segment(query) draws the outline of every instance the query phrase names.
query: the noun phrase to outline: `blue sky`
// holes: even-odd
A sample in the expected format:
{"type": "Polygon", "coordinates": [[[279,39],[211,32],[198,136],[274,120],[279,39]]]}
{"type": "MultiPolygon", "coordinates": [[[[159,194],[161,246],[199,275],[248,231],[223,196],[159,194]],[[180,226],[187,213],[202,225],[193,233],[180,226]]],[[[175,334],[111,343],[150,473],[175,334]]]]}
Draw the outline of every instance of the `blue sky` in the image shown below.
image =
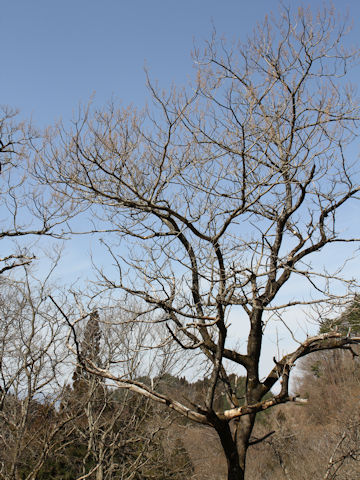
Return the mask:
{"type": "MultiPolygon", "coordinates": [[[[259,21],[272,10],[276,13],[279,2],[270,0],[184,0],[180,1],[164,0],[4,0],[1,1],[0,26],[1,57],[0,91],[0,103],[19,109],[24,118],[32,117],[34,124],[43,127],[60,119],[68,122],[80,102],[86,103],[93,93],[97,104],[103,104],[112,97],[119,100],[124,105],[133,104],[141,108],[149,100],[145,82],[144,66],[148,66],[152,79],[159,81],[160,86],[168,88],[172,82],[182,86],[193,74],[191,55],[194,43],[201,47],[209,37],[214,25],[218,33],[228,38],[245,40],[259,21]]],[[[87,273],[91,259],[83,253],[90,250],[89,239],[82,239],[66,249],[64,272],[68,273],[73,279],[87,273]]],[[[353,43],[360,43],[360,0],[334,0],[333,4],[339,13],[345,13],[348,9],[353,28],[350,38],[353,43]]],[[[305,2],[292,0],[283,3],[290,4],[294,8],[305,2]]],[[[324,5],[321,0],[313,0],[310,5],[314,8],[324,5]]],[[[358,217],[357,209],[350,213],[348,218],[358,217]]]]}
{"type": "MultiPolygon", "coordinates": [[[[194,42],[201,46],[209,36],[213,23],[220,35],[225,35],[228,39],[239,38],[245,40],[257,22],[272,10],[277,12],[278,2],[270,0],[184,0],[180,1],[168,0],[61,0],[2,0],[1,4],[0,27],[1,56],[0,103],[19,108],[25,118],[32,116],[35,124],[44,126],[60,118],[65,121],[71,117],[79,102],[86,102],[95,91],[95,101],[101,105],[113,96],[124,104],[132,103],[140,107],[147,101],[144,70],[145,63],[150,70],[152,78],[158,80],[160,85],[166,88],[173,82],[183,85],[193,73],[190,53],[194,42]]],[[[354,21],[353,38],[359,37],[360,2],[356,0],[335,0],[334,5],[342,13],[349,7],[350,16],[354,21]]],[[[295,9],[301,2],[293,0],[288,3],[295,9]]],[[[316,0],[311,2],[313,7],[322,5],[322,1],[316,0]]]]}

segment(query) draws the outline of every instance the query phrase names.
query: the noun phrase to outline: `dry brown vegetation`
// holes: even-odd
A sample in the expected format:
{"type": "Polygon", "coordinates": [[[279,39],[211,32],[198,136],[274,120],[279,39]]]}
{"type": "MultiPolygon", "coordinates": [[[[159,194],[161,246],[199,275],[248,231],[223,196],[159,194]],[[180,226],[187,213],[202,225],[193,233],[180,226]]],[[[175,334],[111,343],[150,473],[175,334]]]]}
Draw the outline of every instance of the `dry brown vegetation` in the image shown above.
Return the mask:
{"type": "MultiPolygon", "coordinates": [[[[260,438],[271,432],[275,432],[263,441],[250,447],[247,462],[246,480],[344,480],[353,480],[360,477],[360,375],[358,359],[354,359],[350,353],[329,352],[311,356],[302,363],[302,371],[298,381],[298,389],[301,395],[308,397],[309,403],[303,406],[289,404],[281,407],[276,407],[255,424],[253,439],[260,438]]],[[[221,450],[221,446],[215,435],[205,427],[191,427],[184,431],[183,437],[194,465],[197,480],[209,480],[227,479],[226,463],[221,450]]]]}
{"type": "MultiPolygon", "coordinates": [[[[359,168],[351,154],[360,118],[360,103],[354,88],[347,82],[349,70],[360,53],[346,44],[347,27],[330,6],[314,13],[308,8],[291,9],[283,5],[276,16],[266,17],[249,38],[230,43],[214,34],[203,49],[194,50],[196,76],[188,88],[173,88],[167,93],[148,81],[152,105],[141,113],[132,107],[119,108],[113,103],[102,108],[82,107],[70,128],[60,125],[46,138],[36,160],[35,177],[53,192],[60,205],[88,215],[85,229],[75,227],[70,233],[99,236],[112,265],[102,261],[101,255],[93,259],[97,277],[87,299],[120,302],[129,314],[123,321],[135,329],[153,323],[153,339],[135,347],[146,352],[166,349],[173,356],[180,351],[184,362],[195,360],[203,379],[208,378],[201,400],[195,403],[164,393],[124,371],[114,342],[106,368],[100,368],[78,354],[75,325],[83,318],[72,311],[67,322],[72,331],[73,351],[88,371],[123,389],[146,397],[216,432],[227,460],[228,480],[244,479],[248,451],[252,450],[256,414],[282,403],[301,401],[289,391],[289,379],[296,361],[316,351],[347,348],[360,342],[360,337],[333,330],[304,339],[299,337],[296,350],[275,359],[262,379],[259,372],[264,337],[269,333],[265,325],[276,317],[282,321],[293,307],[317,305],[320,311],[345,303],[356,288],[356,281],[345,277],[339,264],[329,273],[324,256],[315,269],[314,260],[336,245],[357,243],[357,234],[338,230],[337,220],[348,204],[354,205],[360,194],[359,168]],[[245,390],[239,398],[230,379],[232,372],[245,371],[245,390]],[[293,281],[303,285],[293,297],[287,288],[293,281]],[[230,341],[230,322],[236,323],[237,338],[230,341]],[[217,391],[225,393],[228,402],[218,406],[217,391]],[[277,383],[279,394],[272,396],[270,392],[277,383]]],[[[269,447],[278,452],[274,436],[269,447]]],[[[113,322],[114,333],[120,322],[113,322]]]]}
{"type": "Polygon", "coordinates": [[[251,480],[270,478],[331,480],[358,478],[358,387],[357,361],[349,361],[360,340],[352,309],[336,320],[333,309],[349,304],[360,284],[347,276],[340,261],[329,271],[326,255],[337,244],[339,253],[358,246],[360,240],[354,229],[338,230],[338,221],[347,206],[360,200],[360,170],[353,153],[358,144],[360,101],[355,89],[347,82],[349,69],[359,58],[359,49],[346,46],[347,27],[330,7],[313,14],[310,9],[281,7],[278,16],[266,17],[250,38],[229,44],[215,33],[202,50],[194,49],[196,74],[190,87],[161,91],[148,79],[152,105],[141,112],[109,103],[105,108],[83,107],[69,126],[59,124],[40,135],[8,109],[0,110],[0,239],[5,253],[0,259],[0,475],[6,480],[26,479],[163,480],[187,478],[251,480]],[[80,238],[98,239],[102,253],[94,254],[92,284],[50,285],[51,272],[63,257],[48,240],[80,238]],[[297,343],[294,350],[280,356],[277,349],[264,378],[259,374],[264,342],[273,319],[280,321],[297,343]],[[306,325],[311,307],[315,309],[322,328],[316,336],[296,338],[289,320],[293,307],[305,309],[298,323],[306,325]],[[302,398],[290,391],[290,376],[301,360],[304,371],[298,389],[302,398]],[[51,271],[37,280],[32,265],[39,254],[51,271]],[[195,369],[198,381],[192,384],[177,376],[195,369]],[[43,250],[33,239],[43,240],[43,250]],[[293,295],[291,285],[300,285],[293,295]]]}

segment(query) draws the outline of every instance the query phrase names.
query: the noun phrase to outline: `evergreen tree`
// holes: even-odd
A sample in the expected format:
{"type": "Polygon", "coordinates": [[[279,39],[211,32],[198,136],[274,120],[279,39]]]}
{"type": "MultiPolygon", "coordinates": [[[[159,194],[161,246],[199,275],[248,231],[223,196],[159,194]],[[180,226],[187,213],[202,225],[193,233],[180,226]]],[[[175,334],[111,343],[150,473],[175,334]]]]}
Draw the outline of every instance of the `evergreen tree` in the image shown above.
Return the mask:
{"type": "MultiPolygon", "coordinates": [[[[98,311],[96,310],[91,313],[85,328],[82,341],[80,345],[80,356],[83,361],[89,360],[99,367],[100,365],[100,350],[101,330],[100,328],[98,311]]],[[[89,381],[93,382],[94,381],[100,382],[100,380],[85,370],[85,368],[81,365],[77,365],[73,375],[73,391],[75,395],[85,393],[89,388],[89,381]]]]}
{"type": "Polygon", "coordinates": [[[356,294],[353,300],[349,306],[345,310],[341,315],[334,319],[326,319],[321,322],[319,333],[324,333],[335,330],[344,335],[360,335],[360,295],[356,294]]]}

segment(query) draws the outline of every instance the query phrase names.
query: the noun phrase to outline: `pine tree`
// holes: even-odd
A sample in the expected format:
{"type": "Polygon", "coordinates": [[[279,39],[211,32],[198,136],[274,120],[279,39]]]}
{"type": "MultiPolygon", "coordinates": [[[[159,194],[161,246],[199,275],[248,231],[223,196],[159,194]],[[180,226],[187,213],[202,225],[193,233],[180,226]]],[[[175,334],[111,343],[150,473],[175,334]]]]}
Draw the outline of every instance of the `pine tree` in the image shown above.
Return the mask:
{"type": "MultiPolygon", "coordinates": [[[[96,310],[91,313],[85,328],[82,341],[80,345],[80,356],[83,361],[89,360],[99,367],[101,362],[100,357],[100,350],[101,330],[100,328],[98,311],[96,310]]],[[[89,387],[89,380],[94,381],[96,377],[86,371],[82,365],[77,365],[73,375],[73,390],[75,394],[81,394],[86,392],[89,387]]]]}
{"type": "Polygon", "coordinates": [[[341,315],[334,319],[325,319],[321,324],[320,329],[320,333],[324,333],[335,330],[344,335],[360,335],[360,295],[356,294],[353,300],[349,306],[345,310],[341,315]]]}

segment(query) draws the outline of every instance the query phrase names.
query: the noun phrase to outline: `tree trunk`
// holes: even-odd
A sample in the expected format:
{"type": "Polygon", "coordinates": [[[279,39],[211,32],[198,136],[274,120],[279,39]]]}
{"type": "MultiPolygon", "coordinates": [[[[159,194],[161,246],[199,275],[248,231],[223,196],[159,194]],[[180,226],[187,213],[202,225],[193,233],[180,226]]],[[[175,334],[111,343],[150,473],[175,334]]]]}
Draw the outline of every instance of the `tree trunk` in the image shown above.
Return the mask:
{"type": "Polygon", "coordinates": [[[217,417],[212,419],[212,423],[219,437],[227,461],[228,475],[228,480],[245,480],[245,471],[246,457],[249,445],[249,441],[253,428],[255,419],[255,415],[246,415],[241,418],[234,432],[232,432],[228,421],[221,420],[217,417]]]}
{"type": "Polygon", "coordinates": [[[218,435],[226,457],[227,462],[228,474],[228,480],[244,480],[245,469],[240,464],[240,458],[238,452],[236,438],[234,438],[229,425],[227,421],[223,421],[217,418],[214,423],[214,427],[216,430],[218,435]]]}
{"type": "Polygon", "coordinates": [[[237,452],[238,450],[239,462],[240,466],[245,473],[245,468],[247,452],[249,447],[249,441],[253,430],[255,419],[255,415],[247,415],[240,418],[236,430],[237,452]]]}

